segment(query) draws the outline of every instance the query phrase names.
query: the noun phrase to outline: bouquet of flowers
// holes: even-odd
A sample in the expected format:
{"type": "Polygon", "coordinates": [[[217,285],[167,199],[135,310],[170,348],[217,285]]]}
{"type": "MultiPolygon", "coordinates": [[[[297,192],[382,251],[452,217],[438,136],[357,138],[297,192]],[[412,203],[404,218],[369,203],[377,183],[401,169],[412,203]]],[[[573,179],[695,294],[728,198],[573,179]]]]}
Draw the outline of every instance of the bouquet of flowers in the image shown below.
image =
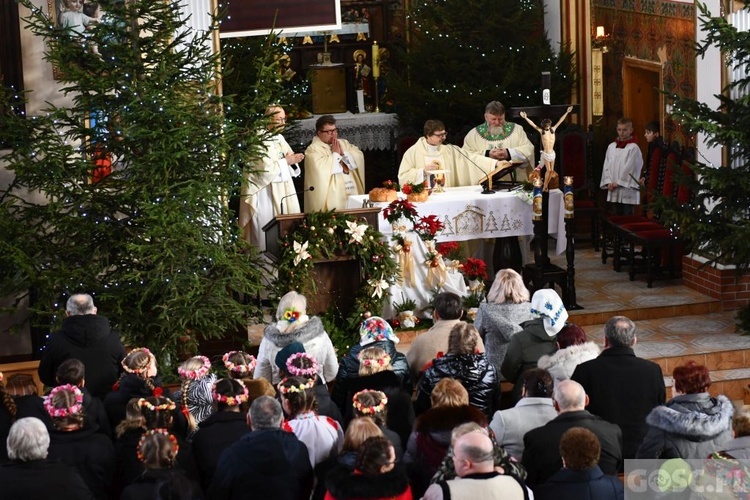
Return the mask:
{"type": "Polygon", "coordinates": [[[400,190],[400,185],[396,182],[392,181],[393,180],[387,180],[382,183],[383,187],[383,188],[391,190],[398,191],[400,190]]]}
{"type": "Polygon", "coordinates": [[[481,259],[472,258],[468,258],[462,267],[464,276],[469,280],[487,280],[486,263],[481,259]]]}
{"type": "Polygon", "coordinates": [[[426,187],[424,182],[420,183],[412,183],[410,182],[405,184],[401,187],[401,191],[405,194],[409,195],[410,194],[418,194],[423,192],[426,187]]]}
{"type": "Polygon", "coordinates": [[[459,246],[459,242],[446,242],[437,244],[437,250],[445,259],[454,260],[458,260],[460,256],[459,246]]]}
{"type": "Polygon", "coordinates": [[[413,222],[418,214],[414,205],[407,200],[402,199],[398,199],[391,202],[383,211],[383,217],[390,223],[394,223],[403,217],[413,222]]]}
{"type": "Polygon", "coordinates": [[[414,232],[416,232],[423,241],[434,240],[437,233],[443,230],[444,224],[434,215],[428,215],[420,218],[414,225],[414,232]]]}

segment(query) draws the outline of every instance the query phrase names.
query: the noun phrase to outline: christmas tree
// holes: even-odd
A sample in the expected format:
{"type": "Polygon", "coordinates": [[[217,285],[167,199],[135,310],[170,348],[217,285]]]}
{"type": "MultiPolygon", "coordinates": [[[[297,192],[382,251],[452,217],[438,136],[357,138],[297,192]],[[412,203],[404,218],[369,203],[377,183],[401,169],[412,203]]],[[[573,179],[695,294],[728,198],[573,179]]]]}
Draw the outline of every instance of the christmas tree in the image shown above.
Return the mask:
{"type": "Polygon", "coordinates": [[[6,95],[1,131],[12,149],[1,157],[15,176],[12,185],[0,194],[0,226],[14,238],[3,241],[0,275],[3,293],[30,293],[35,322],[55,327],[67,296],[80,292],[92,293],[100,312],[108,316],[130,345],[148,345],[167,366],[175,361],[179,343],[189,342],[178,350],[190,352],[199,338],[215,338],[244,329],[257,308],[244,299],[255,297],[262,284],[256,251],[244,243],[226,201],[259,156],[265,129],[264,106],[283,100],[276,61],[278,48],[272,36],[251,58],[258,84],[255,91],[244,96],[222,97],[217,90],[221,77],[219,56],[210,52],[212,32],[196,33],[188,27],[176,2],[102,0],[101,21],[82,30],[62,27],[29,2],[22,2],[31,12],[27,27],[47,41],[47,55],[73,104],[64,108],[51,105],[38,116],[24,118],[12,112],[24,96],[6,95]],[[26,196],[26,190],[42,196],[26,196]]]}
{"type": "MultiPolygon", "coordinates": [[[[696,243],[694,250],[709,258],[709,262],[735,265],[739,271],[746,271],[750,265],[750,220],[748,216],[748,202],[750,195],[750,98],[747,91],[750,79],[746,69],[750,63],[750,39],[745,31],[741,32],[723,17],[712,17],[706,6],[699,3],[700,21],[706,37],[698,45],[698,55],[703,56],[711,47],[719,47],[729,69],[741,68],[747,76],[732,81],[724,88],[722,94],[715,96],[721,104],[715,109],[704,103],[675,94],[670,96],[673,102],[672,118],[682,124],[690,133],[705,133],[707,146],[721,146],[728,152],[726,165],[712,165],[701,162],[700,154],[692,167],[693,175],[682,177],[681,181],[690,188],[695,197],[692,203],[678,204],[674,198],[659,200],[664,219],[678,227],[683,238],[696,243]]],[[[744,319],[745,330],[750,332],[750,309],[746,309],[740,314],[744,319]]]]}
{"type": "Polygon", "coordinates": [[[444,0],[439,2],[416,0],[407,18],[412,39],[396,52],[404,70],[388,75],[388,85],[402,122],[420,131],[425,120],[433,118],[442,120],[450,132],[464,131],[481,121],[485,105],[490,101],[499,100],[509,107],[541,105],[541,73],[548,70],[552,76],[551,98],[553,103],[567,103],[574,83],[571,54],[563,46],[559,56],[555,55],[546,36],[543,19],[544,8],[541,0],[444,0]]]}

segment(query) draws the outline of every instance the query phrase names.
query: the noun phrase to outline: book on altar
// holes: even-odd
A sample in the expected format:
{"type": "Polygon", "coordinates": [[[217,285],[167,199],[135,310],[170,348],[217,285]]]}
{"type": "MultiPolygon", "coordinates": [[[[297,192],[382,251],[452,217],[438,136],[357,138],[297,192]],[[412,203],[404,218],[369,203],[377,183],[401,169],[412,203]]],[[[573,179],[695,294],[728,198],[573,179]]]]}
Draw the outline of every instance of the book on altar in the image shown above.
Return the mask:
{"type": "Polygon", "coordinates": [[[493,186],[511,187],[519,183],[515,179],[515,170],[522,162],[502,160],[497,167],[488,174],[484,176],[479,180],[478,184],[486,187],[488,176],[491,177],[493,186]],[[500,180],[509,175],[510,175],[512,179],[500,180]]]}

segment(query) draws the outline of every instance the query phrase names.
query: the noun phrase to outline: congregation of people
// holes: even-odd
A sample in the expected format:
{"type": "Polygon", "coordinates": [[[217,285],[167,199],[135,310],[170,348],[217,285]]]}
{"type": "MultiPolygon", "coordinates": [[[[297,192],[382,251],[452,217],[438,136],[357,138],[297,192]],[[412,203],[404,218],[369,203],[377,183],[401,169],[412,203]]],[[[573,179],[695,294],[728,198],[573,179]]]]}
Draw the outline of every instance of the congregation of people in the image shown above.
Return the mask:
{"type": "Polygon", "coordinates": [[[727,397],[708,395],[711,382],[707,368],[691,361],[674,369],[673,399],[668,400],[660,366],[635,356],[636,324],[618,315],[606,322],[601,349],[572,321],[555,290],[541,289],[530,296],[516,272],[501,269],[473,324],[464,321],[460,297],[449,292],[436,295],[433,327],[416,337],[405,356],[398,349],[399,339],[388,322],[376,315],[363,319],[358,341],[347,353],[337,353],[319,317],[307,315],[305,296],[290,291],[280,299],[274,323],[267,325],[256,356],[233,350],[214,360],[200,354],[187,359],[178,367],[179,385],[164,386],[155,355],[145,346],[125,350],[117,332],[85,293],[70,296],[61,330],[50,335],[39,366],[39,377],[49,389],[41,396],[31,375],[17,374],[0,380],[0,436],[7,445],[0,457],[0,490],[3,498],[112,498],[244,499],[464,498],[623,499],[622,471],[625,459],[742,459],[750,454],[750,407],[736,412],[727,397]],[[501,392],[502,380],[513,384],[514,391],[501,392]]]}

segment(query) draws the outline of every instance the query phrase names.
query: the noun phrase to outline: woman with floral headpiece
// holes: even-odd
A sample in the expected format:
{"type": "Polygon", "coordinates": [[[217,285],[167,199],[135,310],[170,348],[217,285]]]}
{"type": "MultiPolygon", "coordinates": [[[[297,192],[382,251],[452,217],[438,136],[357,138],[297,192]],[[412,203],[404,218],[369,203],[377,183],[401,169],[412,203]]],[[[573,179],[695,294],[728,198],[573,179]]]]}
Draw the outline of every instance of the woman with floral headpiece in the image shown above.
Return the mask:
{"type": "Polygon", "coordinates": [[[115,470],[115,453],[113,444],[107,437],[90,427],[84,427],[85,417],[83,407],[83,395],[78,387],[69,384],[53,388],[45,399],[45,407],[53,421],[53,428],[50,432],[50,442],[48,459],[60,461],[76,469],[88,486],[96,498],[106,498],[115,470]]]}
{"type": "Polygon", "coordinates": [[[289,377],[302,377],[314,380],[314,384],[312,389],[315,400],[315,410],[319,415],[329,417],[335,420],[341,425],[342,429],[345,428],[343,417],[337,406],[332,401],[328,387],[317,374],[319,370],[319,364],[313,356],[305,352],[302,344],[295,342],[281,350],[276,357],[275,361],[282,379],[289,377]]]}
{"type": "Polygon", "coordinates": [[[244,413],[247,413],[249,407],[256,398],[265,395],[275,397],[276,393],[275,387],[265,378],[260,378],[254,379],[254,372],[257,365],[257,361],[256,357],[243,351],[229,351],[222,356],[222,360],[230,379],[241,380],[248,392],[248,400],[242,404],[241,408],[244,413]]]}
{"type": "Polygon", "coordinates": [[[294,342],[300,342],[304,347],[306,352],[314,356],[319,363],[319,375],[324,383],[328,383],[335,379],[339,368],[334,347],[319,317],[309,317],[306,313],[307,297],[293,291],[284,295],[279,302],[276,315],[276,323],[266,326],[259,350],[254,378],[265,378],[274,384],[278,384],[281,378],[274,362],[277,353],[286,346],[294,342]]]}
{"type": "Polygon", "coordinates": [[[314,379],[299,377],[290,377],[282,380],[277,387],[280,395],[283,410],[288,419],[282,426],[292,432],[307,446],[310,462],[313,468],[329,458],[337,455],[343,444],[344,433],[339,423],[329,417],[319,416],[316,412],[316,402],[313,391],[314,379]]]}
{"type": "Polygon", "coordinates": [[[122,361],[123,372],[110,393],[103,399],[110,425],[115,428],[121,421],[125,419],[126,407],[131,398],[143,398],[151,396],[160,396],[171,397],[170,391],[162,387],[162,383],[157,373],[157,366],[155,357],[148,348],[142,347],[131,350],[122,361]]]}
{"type": "MultiPolygon", "coordinates": [[[[414,424],[415,416],[411,394],[402,388],[400,379],[393,369],[391,356],[381,347],[368,347],[359,351],[359,377],[348,379],[346,383],[348,390],[347,400],[351,402],[354,395],[366,389],[383,392],[388,397],[388,408],[386,422],[387,427],[398,435],[402,443],[406,442],[414,424]]],[[[354,409],[350,403],[346,408],[345,420],[347,424],[354,416],[354,409]]]]}
{"type": "Polygon", "coordinates": [[[189,358],[178,367],[178,373],[182,381],[180,390],[174,393],[174,398],[181,403],[181,410],[187,421],[189,433],[195,432],[199,424],[209,416],[213,410],[212,388],[216,380],[216,374],[210,373],[211,367],[211,361],[205,356],[200,355],[189,358]]]}
{"type": "Polygon", "coordinates": [[[163,429],[154,429],[143,434],[138,443],[137,454],[139,461],[143,463],[145,470],[137,477],[133,483],[125,488],[120,498],[122,500],[140,500],[150,498],[192,499],[202,497],[200,487],[195,481],[191,480],[183,470],[176,466],[176,460],[179,450],[179,444],[177,438],[163,429]]]}
{"type": "Polygon", "coordinates": [[[246,420],[246,412],[242,409],[249,397],[249,392],[242,380],[225,378],[217,381],[212,388],[212,398],[214,402],[215,411],[205,420],[201,424],[192,441],[193,453],[200,472],[202,486],[207,490],[216,469],[221,453],[228,447],[237,441],[251,430],[246,420]]]}
{"type": "Polygon", "coordinates": [[[403,442],[399,434],[388,427],[390,401],[387,395],[383,392],[375,390],[365,389],[353,395],[351,400],[352,412],[352,416],[356,419],[363,417],[369,417],[378,426],[385,437],[389,439],[393,445],[397,456],[400,460],[404,454],[403,442]]]}

